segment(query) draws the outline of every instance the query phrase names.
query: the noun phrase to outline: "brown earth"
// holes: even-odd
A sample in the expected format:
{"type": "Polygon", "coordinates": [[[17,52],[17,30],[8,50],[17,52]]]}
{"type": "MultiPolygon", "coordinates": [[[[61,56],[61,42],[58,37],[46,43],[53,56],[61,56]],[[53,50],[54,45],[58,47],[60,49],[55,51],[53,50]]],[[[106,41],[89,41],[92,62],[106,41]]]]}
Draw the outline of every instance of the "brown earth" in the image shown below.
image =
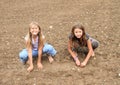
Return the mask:
{"type": "MultiPolygon", "coordinates": [[[[0,85],[120,85],[120,56],[119,58],[120,52],[120,27],[119,29],[120,23],[120,0],[1,0],[0,3],[0,85]],[[50,64],[47,58],[44,58],[42,62],[44,67],[42,70],[38,71],[37,68],[36,63],[34,63],[34,69],[30,74],[26,70],[29,65],[23,65],[20,63],[18,55],[21,50],[25,47],[24,42],[24,37],[28,30],[28,24],[32,21],[38,21],[46,38],[47,42],[51,43],[55,48],[58,52],[56,56],[53,64],[50,64]],[[74,63],[67,50],[67,46],[68,34],[70,33],[71,27],[76,23],[81,23],[85,26],[86,30],[91,36],[95,38],[100,42],[100,46],[95,51],[96,57],[91,58],[89,62],[85,68],[76,67],[74,63]],[[49,27],[52,26],[52,28],[49,27]]],[[[81,61],[85,58],[84,57],[80,57],[81,61]]],[[[83,55],[78,55],[81,56],[83,55]]]]}

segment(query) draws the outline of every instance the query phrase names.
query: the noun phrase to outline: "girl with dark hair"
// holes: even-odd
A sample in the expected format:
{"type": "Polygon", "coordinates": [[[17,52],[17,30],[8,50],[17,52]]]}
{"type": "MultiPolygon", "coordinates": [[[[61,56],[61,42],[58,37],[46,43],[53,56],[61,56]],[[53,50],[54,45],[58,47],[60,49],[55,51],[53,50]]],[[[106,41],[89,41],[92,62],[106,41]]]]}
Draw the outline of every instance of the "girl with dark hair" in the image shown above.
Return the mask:
{"type": "Polygon", "coordinates": [[[74,26],[73,25],[70,36],[69,37],[68,46],[68,50],[75,62],[77,66],[81,66],[82,67],[86,66],[87,63],[90,58],[90,57],[95,55],[94,52],[94,48],[95,50],[98,46],[99,42],[96,40],[92,38],[86,33],[85,34],[85,30],[83,26],[79,24],[78,24],[74,26]],[[87,55],[86,56],[86,57],[82,63],[80,63],[80,60],[78,58],[78,54],[76,53],[81,52],[87,55]]]}

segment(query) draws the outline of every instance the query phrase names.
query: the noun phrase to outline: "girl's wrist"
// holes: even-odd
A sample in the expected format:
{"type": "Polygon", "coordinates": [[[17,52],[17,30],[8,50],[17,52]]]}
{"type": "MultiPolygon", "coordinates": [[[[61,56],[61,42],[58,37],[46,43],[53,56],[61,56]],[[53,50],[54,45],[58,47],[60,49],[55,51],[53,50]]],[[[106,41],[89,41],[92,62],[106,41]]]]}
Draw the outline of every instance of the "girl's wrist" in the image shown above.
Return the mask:
{"type": "Polygon", "coordinates": [[[74,61],[78,60],[78,59],[77,55],[75,58],[74,56],[74,61]]]}

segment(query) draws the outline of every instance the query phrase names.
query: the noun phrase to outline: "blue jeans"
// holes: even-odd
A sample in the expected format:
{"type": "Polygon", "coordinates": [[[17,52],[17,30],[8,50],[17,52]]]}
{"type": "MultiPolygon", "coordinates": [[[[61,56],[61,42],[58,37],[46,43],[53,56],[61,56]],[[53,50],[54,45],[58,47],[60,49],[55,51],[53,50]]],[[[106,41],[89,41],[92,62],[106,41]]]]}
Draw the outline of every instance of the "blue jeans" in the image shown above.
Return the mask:
{"type": "MultiPolygon", "coordinates": [[[[46,43],[43,48],[42,51],[42,53],[45,53],[52,56],[56,56],[55,55],[57,52],[52,45],[46,43]]],[[[28,59],[28,53],[27,49],[23,49],[19,54],[20,59],[24,64],[28,59]]],[[[38,50],[32,50],[32,55],[33,57],[37,57],[38,55],[38,50]]]]}

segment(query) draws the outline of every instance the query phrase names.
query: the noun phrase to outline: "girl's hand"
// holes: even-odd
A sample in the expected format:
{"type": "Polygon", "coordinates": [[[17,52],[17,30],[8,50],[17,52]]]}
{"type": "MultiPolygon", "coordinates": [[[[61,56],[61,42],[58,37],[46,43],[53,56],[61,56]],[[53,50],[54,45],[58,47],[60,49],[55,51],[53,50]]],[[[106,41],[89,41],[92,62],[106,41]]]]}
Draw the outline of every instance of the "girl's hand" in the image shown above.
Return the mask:
{"type": "Polygon", "coordinates": [[[83,67],[85,67],[87,63],[86,62],[82,62],[80,66],[83,67]]]}
{"type": "Polygon", "coordinates": [[[74,57],[75,62],[77,66],[80,66],[80,62],[78,58],[79,57],[74,57]]]}
{"type": "Polygon", "coordinates": [[[77,66],[80,66],[80,61],[77,59],[75,62],[77,66]]]}
{"type": "Polygon", "coordinates": [[[32,65],[28,67],[27,71],[30,72],[33,70],[33,65],[32,65]]]}
{"type": "Polygon", "coordinates": [[[38,69],[42,69],[43,67],[44,66],[40,63],[37,64],[38,69]]]}

